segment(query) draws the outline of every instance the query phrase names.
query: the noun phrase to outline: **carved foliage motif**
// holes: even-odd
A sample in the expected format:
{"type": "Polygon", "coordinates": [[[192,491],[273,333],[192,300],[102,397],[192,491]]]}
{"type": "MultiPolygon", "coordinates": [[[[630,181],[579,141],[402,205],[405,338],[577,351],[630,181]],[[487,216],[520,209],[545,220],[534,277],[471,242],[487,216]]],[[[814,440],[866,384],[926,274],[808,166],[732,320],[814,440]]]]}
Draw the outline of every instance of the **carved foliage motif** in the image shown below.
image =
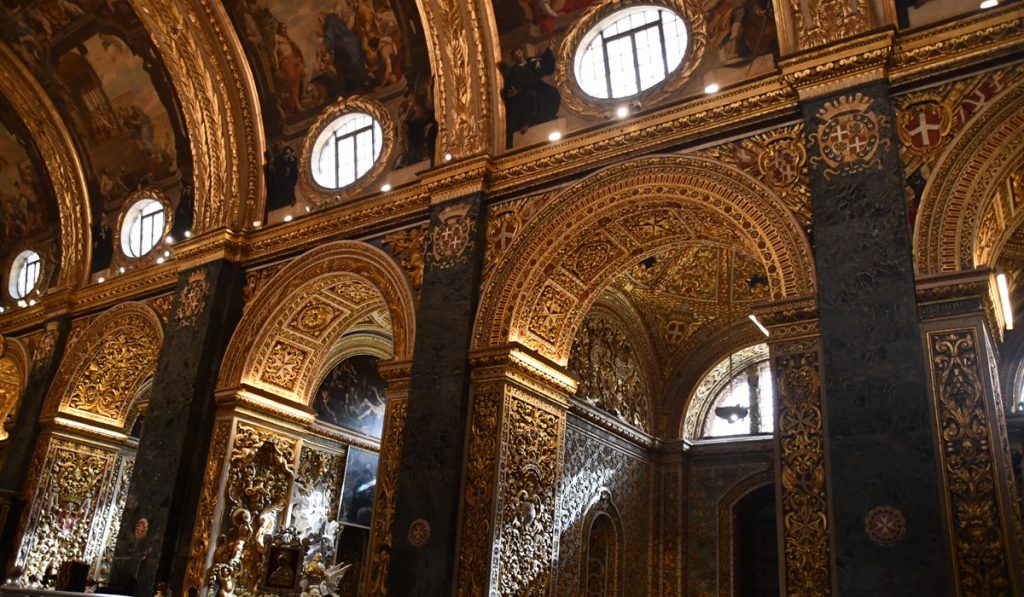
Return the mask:
{"type": "Polygon", "coordinates": [[[11,357],[3,355],[4,341],[0,335],[0,441],[7,439],[8,435],[4,428],[9,419],[13,419],[16,414],[21,395],[24,380],[19,366],[11,357]]]}
{"type": "Polygon", "coordinates": [[[24,533],[17,561],[27,576],[32,573],[40,579],[51,564],[56,569],[63,562],[70,559],[83,560],[92,564],[101,556],[104,546],[104,533],[114,512],[112,491],[117,459],[116,453],[58,439],[51,439],[46,446],[38,484],[28,485],[36,490],[31,501],[32,505],[23,524],[24,533]]]}
{"type": "Polygon", "coordinates": [[[588,508],[604,495],[613,503],[628,506],[621,509],[621,524],[624,536],[623,581],[629,595],[648,594],[649,571],[648,546],[651,542],[650,503],[652,492],[651,464],[636,453],[619,445],[613,440],[603,439],[570,423],[566,428],[563,455],[563,470],[558,502],[558,531],[559,540],[556,595],[574,595],[585,563],[581,559],[586,530],[588,508]]]}
{"type": "Polygon", "coordinates": [[[111,421],[120,426],[124,421],[128,409],[142,380],[154,370],[162,341],[162,331],[156,318],[151,312],[141,313],[132,311],[130,306],[124,315],[116,315],[114,310],[91,323],[66,357],[54,386],[57,392],[61,390],[61,381],[68,380],[61,401],[61,408],[91,417],[100,417],[111,421]]]}
{"type": "Polygon", "coordinates": [[[810,158],[810,164],[821,171],[826,179],[838,174],[853,174],[873,168],[881,168],[881,159],[876,155],[879,148],[890,145],[886,130],[890,125],[888,117],[877,113],[872,107],[873,99],[857,92],[851,96],[843,96],[827,102],[817,112],[818,128],[810,136],[813,153],[816,146],[818,154],[810,158]]]}
{"type": "Polygon", "coordinates": [[[645,431],[650,430],[651,410],[650,399],[636,352],[623,330],[605,318],[591,315],[587,318],[577,333],[569,361],[569,369],[581,377],[577,392],[578,398],[609,413],[627,423],[645,431]]]}
{"type": "Polygon", "coordinates": [[[773,350],[773,376],[776,381],[777,413],[776,439],[778,443],[781,465],[781,493],[784,546],[785,582],[790,595],[830,595],[828,507],[825,464],[824,435],[818,352],[816,342],[808,341],[783,345],[773,350]]]}
{"type": "Polygon", "coordinates": [[[248,307],[250,303],[259,293],[264,287],[267,281],[277,274],[277,273],[285,264],[275,264],[260,269],[247,271],[245,275],[245,284],[242,291],[243,299],[243,311],[248,307]]]}
{"type": "Polygon", "coordinates": [[[499,574],[493,586],[501,595],[547,596],[552,581],[550,561],[554,553],[556,490],[559,480],[559,465],[565,421],[563,417],[545,410],[525,397],[509,391],[506,395],[506,411],[502,428],[502,461],[497,504],[499,537],[496,549],[500,561],[491,569],[499,574]]]}
{"type": "Polygon", "coordinates": [[[213,432],[206,469],[203,480],[202,491],[198,507],[184,583],[185,590],[192,588],[200,589],[203,582],[218,501],[218,496],[223,462],[226,454],[231,428],[231,421],[222,419],[217,422],[213,432]]]}
{"type": "Polygon", "coordinates": [[[39,339],[32,354],[32,360],[37,363],[48,359],[53,355],[59,335],[56,322],[49,322],[39,339]]]}
{"type": "Polygon", "coordinates": [[[499,384],[486,384],[474,388],[466,469],[459,560],[457,597],[473,597],[486,594],[490,581],[490,570],[489,555],[492,542],[491,530],[492,506],[494,498],[494,472],[498,455],[499,413],[502,397],[502,390],[499,384]]]}
{"type": "Polygon", "coordinates": [[[978,339],[973,328],[927,334],[941,442],[940,456],[953,522],[951,528],[958,571],[959,589],[965,595],[1012,595],[1007,549],[1008,537],[1000,524],[993,447],[992,425],[985,407],[985,395],[977,344],[978,339]]]}
{"type": "Polygon", "coordinates": [[[804,124],[800,123],[718,146],[701,151],[698,155],[706,155],[736,167],[762,181],[776,192],[806,230],[811,224],[810,193],[808,185],[807,157],[804,124]]]}
{"type": "Polygon", "coordinates": [[[875,27],[871,3],[867,0],[789,0],[796,31],[798,48],[802,50],[841,40],[869,30],[875,27]]]}
{"type": "Polygon", "coordinates": [[[292,346],[280,341],[276,341],[267,356],[266,363],[261,376],[262,380],[288,390],[294,390],[297,381],[298,374],[309,355],[307,352],[297,347],[292,346]]]}
{"type": "Polygon", "coordinates": [[[280,522],[280,516],[288,500],[294,475],[292,467],[295,457],[295,443],[272,433],[239,423],[230,457],[226,491],[228,504],[227,513],[228,533],[219,544],[214,556],[214,564],[226,564],[236,571],[235,581],[238,586],[252,590],[256,585],[266,546],[266,538],[274,533],[280,522]]]}
{"type": "Polygon", "coordinates": [[[423,276],[426,259],[425,253],[427,232],[428,226],[423,225],[390,233],[383,237],[382,244],[390,247],[391,252],[409,278],[412,289],[417,292],[421,289],[423,282],[423,276]]]}
{"type": "Polygon", "coordinates": [[[371,532],[370,559],[366,588],[364,592],[367,597],[383,597],[386,593],[386,580],[390,559],[390,552],[392,537],[392,528],[397,498],[397,487],[401,452],[404,435],[407,399],[393,397],[388,399],[385,424],[378,467],[377,488],[374,499],[373,520],[371,532]]]}

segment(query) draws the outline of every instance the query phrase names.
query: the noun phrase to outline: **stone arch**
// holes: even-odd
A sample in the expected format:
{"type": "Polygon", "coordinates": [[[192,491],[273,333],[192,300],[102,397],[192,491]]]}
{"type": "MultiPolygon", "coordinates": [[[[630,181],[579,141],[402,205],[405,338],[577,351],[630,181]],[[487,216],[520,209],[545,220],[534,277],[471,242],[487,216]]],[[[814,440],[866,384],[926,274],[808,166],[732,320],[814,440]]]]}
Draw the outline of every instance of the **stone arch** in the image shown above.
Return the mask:
{"type": "Polygon", "coordinates": [[[22,344],[16,340],[0,337],[0,441],[7,440],[8,434],[4,428],[7,421],[8,416],[15,416],[26,385],[30,367],[30,362],[27,352],[22,344]]]}
{"type": "Polygon", "coordinates": [[[411,359],[415,334],[415,305],[412,290],[402,271],[386,253],[368,244],[354,241],[339,241],[311,250],[280,270],[256,297],[232,337],[227,350],[218,385],[221,390],[243,387],[270,394],[286,400],[308,404],[327,362],[337,356],[335,348],[358,323],[385,308],[392,335],[393,359],[398,361],[411,359]]]}
{"type": "Polygon", "coordinates": [[[0,41],[0,72],[5,73],[0,79],[0,93],[10,101],[12,107],[27,129],[45,165],[58,208],[60,224],[60,268],[55,284],[58,288],[75,288],[88,283],[91,254],[91,220],[86,179],[81,161],[75,149],[70,132],[47,94],[6,42],[0,41]]]}
{"type": "Polygon", "coordinates": [[[589,506],[585,513],[581,527],[582,538],[579,544],[582,551],[581,558],[582,571],[579,579],[581,595],[587,594],[588,569],[592,534],[596,524],[603,521],[610,527],[608,551],[611,555],[610,562],[605,562],[607,568],[611,575],[611,585],[612,591],[605,595],[618,596],[623,595],[624,541],[624,532],[621,517],[618,509],[611,499],[610,492],[603,487],[598,496],[589,506]]]}
{"type": "Polygon", "coordinates": [[[670,245],[696,242],[745,247],[765,263],[772,301],[807,295],[814,293],[814,267],[807,239],[794,217],[772,191],[743,172],[712,160],[685,156],[655,156],[628,161],[602,170],[563,191],[527,225],[490,276],[483,290],[473,342],[477,349],[516,341],[565,366],[577,327],[603,288],[628,267],[670,245]]]}
{"type": "Polygon", "coordinates": [[[997,201],[1001,187],[1013,171],[1024,163],[1024,146],[1018,141],[1024,134],[1024,81],[1009,88],[984,107],[966,127],[957,134],[942,153],[923,192],[914,228],[913,250],[918,274],[931,274],[964,270],[992,264],[1000,243],[1005,241],[1006,234],[1024,222],[1024,210],[1008,201],[997,201]]]}
{"type": "Polygon", "coordinates": [[[735,534],[733,513],[736,507],[742,500],[755,491],[773,484],[773,474],[770,468],[745,477],[734,484],[722,498],[719,503],[719,557],[718,561],[719,581],[719,594],[727,596],[734,595],[735,575],[735,549],[734,540],[735,534]]]}
{"type": "Polygon", "coordinates": [[[253,221],[252,214],[262,214],[263,196],[262,157],[265,143],[255,82],[240,42],[222,3],[210,0],[131,0],[132,7],[152,39],[153,44],[163,61],[181,104],[192,157],[195,204],[193,230],[199,232],[225,226],[241,228],[253,221]]]}
{"type": "Polygon", "coordinates": [[[143,382],[154,374],[163,339],[163,329],[158,315],[147,305],[137,302],[128,302],[116,306],[105,312],[91,322],[67,349],[48,394],[43,416],[66,415],[81,418],[119,430],[123,428],[131,406],[143,382]]]}

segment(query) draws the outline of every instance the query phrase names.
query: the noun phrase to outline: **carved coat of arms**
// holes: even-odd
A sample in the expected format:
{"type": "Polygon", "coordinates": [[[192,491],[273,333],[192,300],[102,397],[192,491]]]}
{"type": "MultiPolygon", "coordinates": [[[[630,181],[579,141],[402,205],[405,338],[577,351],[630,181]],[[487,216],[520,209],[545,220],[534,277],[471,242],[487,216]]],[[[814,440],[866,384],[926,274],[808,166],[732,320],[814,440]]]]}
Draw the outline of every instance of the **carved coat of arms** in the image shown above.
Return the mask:
{"type": "Polygon", "coordinates": [[[943,141],[950,131],[953,119],[949,108],[945,106],[940,98],[934,97],[927,97],[921,101],[917,101],[905,107],[898,115],[897,133],[904,147],[918,153],[927,153],[937,148],[943,141]]]}
{"type": "Polygon", "coordinates": [[[187,284],[180,295],[176,317],[180,328],[189,327],[194,325],[198,316],[204,305],[210,286],[206,278],[207,274],[206,270],[200,269],[188,275],[187,284]]]}
{"type": "Polygon", "coordinates": [[[824,162],[823,174],[828,178],[835,174],[860,172],[874,166],[881,167],[881,161],[877,156],[878,148],[889,145],[889,140],[882,135],[882,129],[889,126],[888,118],[878,114],[872,109],[873,99],[860,93],[850,96],[844,96],[828,102],[818,111],[817,118],[822,122],[810,137],[819,147],[819,154],[810,160],[815,167],[824,162]]]}
{"type": "Polygon", "coordinates": [[[471,208],[471,203],[463,203],[445,208],[438,215],[439,223],[432,228],[430,235],[430,255],[432,265],[439,269],[450,267],[464,260],[472,247],[476,224],[469,212],[471,208]]]}

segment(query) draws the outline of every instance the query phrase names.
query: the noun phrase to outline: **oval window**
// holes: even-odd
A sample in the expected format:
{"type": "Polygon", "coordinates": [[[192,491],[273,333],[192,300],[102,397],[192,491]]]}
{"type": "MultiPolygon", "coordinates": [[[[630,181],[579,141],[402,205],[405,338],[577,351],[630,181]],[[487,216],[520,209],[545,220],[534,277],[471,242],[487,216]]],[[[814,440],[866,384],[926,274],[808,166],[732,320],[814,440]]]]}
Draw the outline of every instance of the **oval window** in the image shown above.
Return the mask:
{"type": "Polygon", "coordinates": [[[383,143],[382,129],[378,121],[368,114],[360,112],[351,112],[342,115],[329,124],[318,136],[313,147],[310,166],[312,176],[315,182],[322,187],[335,190],[343,188],[355,182],[369,171],[380,157],[383,143]]]}
{"type": "Polygon", "coordinates": [[[682,62],[687,48],[688,38],[686,24],[677,13],[664,7],[640,6],[617,11],[602,20],[583,37],[573,63],[576,80],[583,92],[598,99],[616,99],[634,96],[665,80],[682,62]]]}
{"type": "Polygon", "coordinates": [[[25,250],[18,254],[13,261],[11,269],[8,289],[11,296],[15,299],[23,299],[34,290],[39,279],[41,268],[41,259],[38,253],[30,250],[25,250]]]}
{"type": "Polygon", "coordinates": [[[159,200],[147,198],[135,202],[128,210],[125,215],[120,232],[121,248],[125,255],[132,258],[139,258],[150,252],[160,241],[164,233],[166,218],[164,206],[159,200]]]}

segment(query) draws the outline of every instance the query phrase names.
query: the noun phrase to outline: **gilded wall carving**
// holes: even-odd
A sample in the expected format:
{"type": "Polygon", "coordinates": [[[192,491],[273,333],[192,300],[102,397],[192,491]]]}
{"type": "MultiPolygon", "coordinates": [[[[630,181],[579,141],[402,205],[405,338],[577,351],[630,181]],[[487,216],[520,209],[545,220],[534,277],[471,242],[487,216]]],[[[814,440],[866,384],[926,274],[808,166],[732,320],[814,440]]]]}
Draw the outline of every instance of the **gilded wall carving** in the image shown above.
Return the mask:
{"type": "Polygon", "coordinates": [[[178,298],[179,302],[175,317],[179,328],[194,327],[198,317],[205,305],[210,289],[210,283],[207,279],[207,269],[198,269],[188,274],[187,281],[178,298]]]}
{"type": "Polygon", "coordinates": [[[383,597],[386,593],[386,579],[390,561],[390,552],[392,537],[392,529],[397,498],[398,476],[407,409],[407,398],[391,397],[388,402],[377,476],[377,485],[373,509],[373,525],[371,529],[371,543],[369,549],[369,568],[364,593],[367,597],[383,597]]]}
{"type": "Polygon", "coordinates": [[[565,441],[562,453],[563,467],[558,495],[558,561],[554,595],[575,595],[585,566],[581,559],[586,535],[587,512],[604,494],[608,501],[617,505],[623,534],[623,548],[626,555],[623,565],[623,584],[627,595],[651,595],[651,576],[650,546],[653,540],[650,514],[653,506],[653,489],[652,466],[640,450],[624,446],[621,442],[584,423],[577,425],[571,417],[565,431],[565,441]]]}
{"type": "Polygon", "coordinates": [[[27,487],[30,506],[22,522],[23,535],[16,562],[27,575],[31,574],[41,578],[51,564],[55,571],[62,562],[71,559],[85,560],[93,567],[104,552],[105,535],[116,510],[114,496],[118,457],[115,452],[98,448],[59,438],[49,438],[42,441],[36,457],[40,463],[37,475],[27,487]]]}
{"type": "Polygon", "coordinates": [[[227,500],[224,523],[227,531],[218,538],[218,545],[214,554],[214,565],[223,564],[232,568],[234,581],[239,588],[254,590],[260,573],[266,546],[266,538],[275,532],[280,524],[283,511],[288,502],[294,477],[295,441],[239,422],[231,450],[225,493],[227,500]]]}
{"type": "Polygon", "coordinates": [[[805,230],[810,229],[812,219],[808,181],[806,142],[803,122],[700,151],[697,155],[705,155],[738,168],[756,178],[774,190],[794,215],[805,230]]]}
{"type": "Polygon", "coordinates": [[[818,111],[816,115],[818,126],[809,136],[813,153],[816,148],[818,152],[810,157],[810,165],[821,172],[826,179],[839,175],[854,174],[868,170],[882,168],[881,158],[876,155],[879,149],[890,144],[886,131],[891,125],[887,116],[878,114],[873,107],[874,100],[870,97],[857,93],[853,95],[841,96],[827,102],[818,111]]]}
{"type": "Polygon", "coordinates": [[[116,493],[112,502],[102,556],[94,573],[94,578],[101,583],[108,580],[125,505],[132,474],[134,469],[135,457],[123,455],[118,458],[118,471],[116,475],[116,493]]]}
{"type": "Polygon", "coordinates": [[[266,287],[266,283],[277,274],[280,269],[286,266],[286,263],[278,263],[269,266],[254,270],[247,271],[245,275],[245,283],[243,287],[243,313],[247,310],[253,299],[266,287]]]}
{"type": "Polygon", "coordinates": [[[826,480],[823,411],[817,340],[798,340],[772,346],[772,366],[776,389],[776,437],[780,459],[782,524],[784,537],[782,558],[785,570],[785,585],[790,595],[827,595],[831,593],[828,503],[826,480]]]}
{"type": "Polygon", "coordinates": [[[0,92],[9,102],[27,128],[46,168],[58,205],[60,225],[59,270],[56,284],[60,287],[77,287],[86,283],[91,255],[91,217],[89,212],[88,193],[84,172],[69,131],[47,94],[6,43],[0,42],[0,71],[6,75],[0,78],[0,92]]]}
{"type": "Polygon", "coordinates": [[[802,50],[842,40],[873,29],[875,22],[872,6],[870,0],[788,0],[796,34],[797,48],[802,50]]]}
{"type": "Polygon", "coordinates": [[[4,427],[14,422],[28,377],[30,362],[22,344],[16,341],[6,339],[0,334],[0,443],[9,437],[4,427]]]}
{"type": "Polygon", "coordinates": [[[473,252],[476,242],[476,211],[481,208],[469,200],[446,207],[437,214],[437,221],[430,230],[427,243],[427,264],[433,269],[444,269],[466,261],[473,252]]]}
{"type": "Polygon", "coordinates": [[[59,410],[110,423],[118,427],[123,426],[131,403],[144,379],[155,371],[157,358],[163,341],[163,333],[159,319],[153,311],[141,303],[126,303],[113,308],[90,322],[81,335],[66,352],[47,398],[47,412],[55,414],[59,410]]]}
{"type": "Polygon", "coordinates": [[[132,0],[133,9],[146,28],[167,69],[181,103],[191,149],[195,195],[194,231],[203,231],[222,226],[242,226],[249,214],[259,214],[262,181],[261,160],[263,145],[262,123],[254,84],[239,41],[221,3],[204,0],[132,0]]]}
{"type": "Polygon", "coordinates": [[[473,387],[472,407],[463,499],[457,589],[457,597],[471,597],[487,594],[492,581],[490,556],[492,541],[493,517],[492,510],[495,498],[495,469],[499,456],[500,411],[504,391],[499,383],[488,383],[473,387]]]}
{"type": "Polygon", "coordinates": [[[645,431],[650,431],[652,414],[649,393],[637,354],[623,330],[606,318],[592,315],[585,319],[576,336],[567,366],[580,377],[576,398],[601,409],[627,423],[645,431]]]}
{"type": "Polygon", "coordinates": [[[208,460],[206,466],[193,532],[187,567],[183,586],[186,591],[190,588],[199,589],[204,583],[205,573],[216,516],[222,471],[227,451],[232,424],[230,420],[222,419],[215,424],[211,440],[208,460]]]}
{"type": "Polygon", "coordinates": [[[498,532],[496,555],[500,560],[492,568],[498,575],[491,587],[504,595],[547,595],[553,582],[550,563],[555,552],[556,504],[562,445],[565,422],[564,417],[548,411],[526,396],[507,389],[501,446],[502,458],[497,496],[498,532]]]}
{"type": "Polygon", "coordinates": [[[958,590],[965,595],[1010,595],[1014,593],[1009,566],[1009,536],[1001,524],[992,427],[985,404],[986,397],[975,329],[970,328],[926,334],[936,402],[936,414],[941,440],[940,460],[952,518],[951,530],[957,569],[958,590]]]}
{"type": "Polygon", "coordinates": [[[653,579],[652,595],[681,595],[683,590],[683,580],[686,570],[685,560],[686,546],[688,540],[685,509],[688,502],[686,482],[683,477],[680,463],[667,466],[656,472],[655,477],[657,482],[654,497],[656,501],[655,515],[656,533],[654,537],[653,552],[655,568],[658,572],[653,579]]]}
{"type": "Polygon", "coordinates": [[[389,249],[400,266],[407,273],[412,289],[418,293],[422,287],[424,270],[426,262],[426,242],[429,225],[422,225],[389,233],[382,238],[382,244],[389,249]]]}

